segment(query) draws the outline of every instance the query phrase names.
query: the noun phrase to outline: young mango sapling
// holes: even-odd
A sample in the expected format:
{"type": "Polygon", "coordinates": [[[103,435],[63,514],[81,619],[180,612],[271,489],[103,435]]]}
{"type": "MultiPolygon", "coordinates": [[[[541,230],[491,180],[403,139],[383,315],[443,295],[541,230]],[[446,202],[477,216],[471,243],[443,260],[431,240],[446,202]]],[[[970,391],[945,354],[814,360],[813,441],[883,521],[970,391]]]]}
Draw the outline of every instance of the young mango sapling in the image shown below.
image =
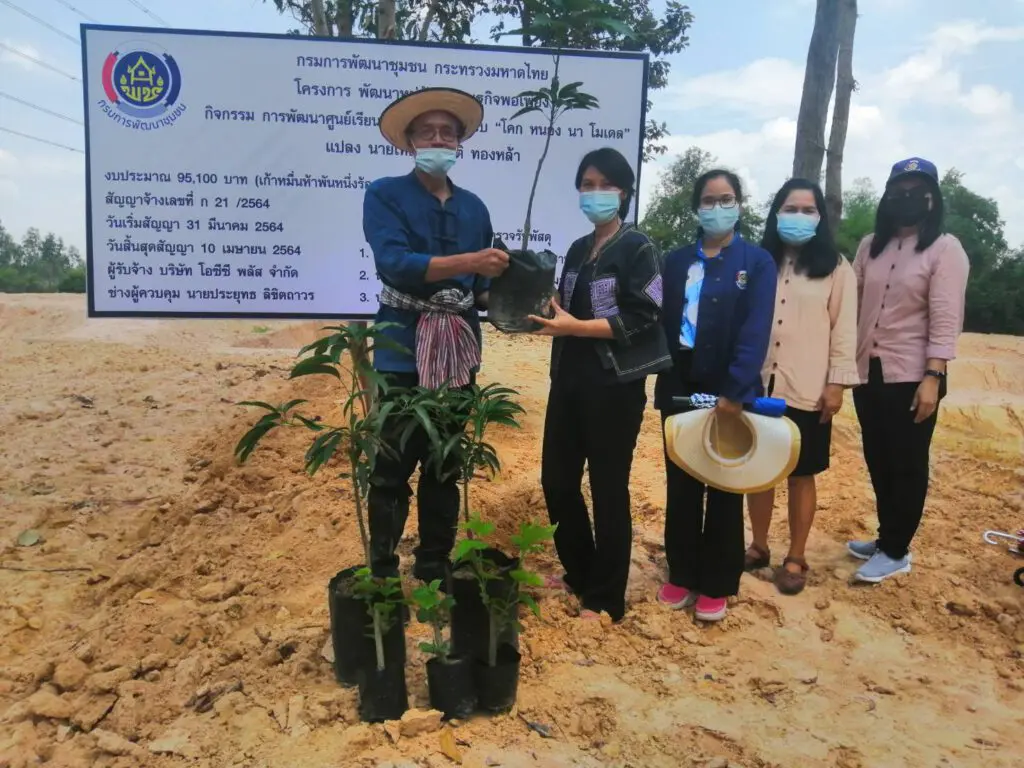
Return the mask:
{"type": "Polygon", "coordinates": [[[486,554],[492,548],[485,540],[495,532],[495,525],[474,516],[466,526],[474,534],[473,538],[465,538],[457,544],[454,556],[456,563],[465,564],[476,580],[480,596],[489,618],[487,661],[477,663],[476,672],[478,702],[481,709],[494,713],[508,711],[514,705],[518,684],[520,655],[512,645],[499,643],[499,638],[508,624],[513,623],[522,631],[518,618],[518,607],[523,604],[539,617],[539,607],[534,599],[524,588],[542,586],[543,580],[538,574],[524,567],[526,558],[543,550],[546,543],[552,540],[556,527],[524,522],[511,540],[516,549],[516,567],[507,572],[510,578],[496,590],[491,586],[505,575],[502,567],[486,554]]]}
{"type": "Polygon", "coordinates": [[[499,474],[501,467],[495,446],[485,440],[489,428],[494,424],[517,429],[521,427],[517,417],[526,412],[512,397],[519,395],[516,390],[493,383],[483,387],[476,384],[464,389],[451,391],[450,403],[452,416],[464,424],[460,430],[441,446],[441,460],[446,461],[448,455],[454,453],[458,461],[458,476],[462,489],[462,516],[465,523],[471,520],[470,482],[481,473],[488,478],[499,474]]]}
{"type": "MultiPolygon", "coordinates": [[[[383,437],[393,424],[421,423],[428,433],[436,433],[428,410],[416,407],[415,392],[393,397],[371,405],[367,387],[372,386],[385,395],[391,389],[387,379],[374,369],[365,355],[353,355],[353,363],[345,368],[341,360],[355,348],[369,351],[385,348],[409,352],[386,337],[385,333],[392,324],[337,326],[323,329],[332,332],[301,349],[289,379],[310,375],[331,375],[347,384],[340,424],[332,425],[320,417],[304,415],[295,410],[307,401],[296,399],[277,406],[256,400],[240,403],[267,411],[238,442],[235,453],[240,462],[245,463],[264,437],[278,427],[299,427],[313,432],[313,439],[304,456],[305,471],[312,476],[331,463],[339,452],[349,465],[337,475],[350,483],[365,563],[340,571],[329,583],[328,590],[336,679],[345,686],[359,683],[361,670],[377,668],[374,648],[395,647],[396,658],[388,660],[392,666],[405,664],[404,628],[401,622],[391,631],[384,621],[368,621],[364,601],[371,598],[387,606],[393,603],[395,584],[387,579],[375,579],[369,569],[371,558],[365,503],[378,457],[395,450],[383,437]],[[398,633],[402,642],[385,643],[385,637],[398,633]],[[371,646],[366,639],[371,632],[375,642],[371,646]]],[[[383,617],[392,609],[385,607],[383,617]]]]}
{"type": "Polygon", "coordinates": [[[512,251],[503,243],[496,244],[509,253],[509,265],[503,274],[493,279],[489,291],[488,319],[500,330],[511,333],[536,331],[540,326],[528,319],[529,315],[551,317],[550,305],[558,256],[547,248],[536,253],[529,247],[534,238],[532,212],[540,177],[559,121],[565,114],[575,111],[587,111],[599,108],[599,99],[579,89],[585,84],[581,80],[563,84],[560,79],[561,51],[572,43],[574,31],[582,26],[597,32],[611,32],[628,37],[634,34],[618,17],[620,11],[612,4],[598,0],[548,0],[544,13],[536,13],[528,26],[500,33],[504,35],[524,35],[554,43],[554,72],[547,87],[523,91],[516,96],[527,104],[511,116],[511,121],[532,114],[541,114],[545,123],[541,126],[545,138],[532,181],[519,250],[512,251]]]}
{"type": "MultiPolygon", "coordinates": [[[[520,428],[518,417],[526,411],[513,399],[518,393],[513,389],[493,383],[483,387],[475,385],[448,393],[449,411],[454,422],[452,436],[439,445],[437,464],[453,464],[462,489],[462,514],[464,522],[462,529],[471,539],[475,533],[468,525],[472,515],[471,485],[478,476],[493,476],[500,472],[501,466],[496,447],[488,441],[489,430],[495,425],[514,428],[520,428]]],[[[455,652],[460,655],[481,658],[486,656],[486,639],[489,620],[472,575],[464,565],[455,564],[447,590],[457,598],[452,611],[451,639],[455,652]]],[[[509,582],[508,572],[517,565],[514,561],[496,549],[490,549],[485,553],[493,562],[501,564],[502,572],[500,579],[509,582]]],[[[514,645],[517,641],[517,629],[507,625],[501,639],[514,645]]],[[[496,582],[491,589],[500,589],[496,582]]]]}
{"type": "Polygon", "coordinates": [[[442,594],[440,578],[413,589],[410,596],[410,602],[415,608],[418,621],[431,625],[433,634],[433,642],[422,642],[419,647],[423,652],[433,655],[427,663],[428,692],[431,706],[444,714],[445,718],[466,718],[472,713],[476,705],[476,698],[472,660],[467,657],[452,655],[450,643],[444,639],[444,627],[450,622],[451,612],[455,602],[451,594],[442,594]]]}
{"type": "Polygon", "coordinates": [[[358,677],[360,719],[366,722],[380,722],[399,719],[408,708],[408,697],[405,679],[405,638],[398,609],[405,604],[401,579],[397,577],[374,577],[369,567],[356,571],[353,591],[356,597],[364,602],[372,629],[369,635],[373,640],[375,665],[361,668],[358,677]],[[386,640],[391,647],[385,647],[386,640]]]}

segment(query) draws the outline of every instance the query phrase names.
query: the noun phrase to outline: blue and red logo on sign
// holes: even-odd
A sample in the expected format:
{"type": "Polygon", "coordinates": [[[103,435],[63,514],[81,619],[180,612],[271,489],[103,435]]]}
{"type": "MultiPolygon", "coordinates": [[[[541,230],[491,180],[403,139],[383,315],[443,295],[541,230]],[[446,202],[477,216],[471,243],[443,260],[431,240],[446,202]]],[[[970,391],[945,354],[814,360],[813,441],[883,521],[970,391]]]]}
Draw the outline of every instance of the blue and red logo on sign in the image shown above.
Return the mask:
{"type": "Polygon", "coordinates": [[[126,127],[150,130],[172,124],[185,109],[184,105],[178,103],[182,83],[180,70],[174,58],[167,52],[153,50],[152,46],[132,46],[124,53],[115,50],[107,56],[102,69],[102,83],[106,99],[103,105],[108,115],[126,127]]]}

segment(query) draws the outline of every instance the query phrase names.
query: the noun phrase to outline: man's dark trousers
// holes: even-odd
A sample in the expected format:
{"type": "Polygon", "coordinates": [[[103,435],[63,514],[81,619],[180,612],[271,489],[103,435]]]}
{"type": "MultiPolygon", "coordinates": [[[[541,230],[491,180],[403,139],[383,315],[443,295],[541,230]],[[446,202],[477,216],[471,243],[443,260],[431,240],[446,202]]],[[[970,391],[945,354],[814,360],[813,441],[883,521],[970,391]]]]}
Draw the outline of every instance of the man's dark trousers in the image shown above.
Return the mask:
{"type": "MultiPolygon", "coordinates": [[[[431,448],[428,436],[422,427],[415,428],[403,449],[400,445],[400,437],[408,423],[398,421],[390,426],[383,439],[391,450],[379,453],[371,481],[368,502],[372,572],[379,577],[398,576],[399,559],[396,550],[405,528],[412,492],[409,482],[418,465],[420,474],[417,490],[417,504],[420,544],[413,552],[416,560],[413,573],[420,580],[444,579],[451,551],[455,543],[460,502],[457,472],[458,458],[450,456],[439,474],[431,459],[431,448]]],[[[417,373],[386,373],[393,388],[410,388],[418,385],[417,373]]]]}

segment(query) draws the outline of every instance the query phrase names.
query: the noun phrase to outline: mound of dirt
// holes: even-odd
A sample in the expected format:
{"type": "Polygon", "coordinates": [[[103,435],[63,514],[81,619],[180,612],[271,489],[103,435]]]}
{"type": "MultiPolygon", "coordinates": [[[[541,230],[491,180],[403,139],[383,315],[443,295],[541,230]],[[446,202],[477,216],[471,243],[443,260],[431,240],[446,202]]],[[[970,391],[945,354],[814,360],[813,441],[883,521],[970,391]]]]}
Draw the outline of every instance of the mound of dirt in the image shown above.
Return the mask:
{"type": "MultiPolygon", "coordinates": [[[[257,416],[238,401],[306,398],[309,412],[331,422],[343,394],[332,378],[285,379],[296,351],[328,323],[89,321],[75,297],[1,297],[0,302],[0,431],[0,766],[286,766],[646,766],[844,767],[970,765],[1015,766],[1024,700],[1024,602],[1009,577],[1019,561],[980,540],[983,530],[1024,526],[1022,454],[992,460],[985,445],[1011,450],[1013,430],[989,431],[968,402],[947,401],[934,454],[932,491],[911,574],[875,588],[852,588],[843,540],[874,533],[874,510],[850,403],[837,421],[832,469],[819,482],[820,509],[809,552],[810,586],[800,597],[782,598],[760,573],[746,577],[728,618],[718,626],[700,627],[686,614],[665,611],[651,599],[663,575],[663,462],[657,414],[647,413],[633,466],[634,545],[627,618],[617,626],[580,623],[569,597],[541,596],[542,618],[524,617],[522,679],[517,710],[509,717],[479,718],[395,741],[386,728],[358,723],[355,692],[337,687],[325,653],[328,634],[326,583],[336,571],[362,561],[352,499],[334,464],[310,479],[301,468],[310,433],[298,429],[270,435],[245,466],[234,461],[234,445],[257,416]],[[22,547],[15,540],[25,530],[37,531],[42,541],[22,547]]],[[[474,484],[472,505],[507,537],[522,520],[547,518],[539,483],[539,457],[547,383],[547,341],[488,333],[483,379],[515,386],[527,411],[521,430],[497,429],[492,437],[506,468],[500,477],[474,484]]],[[[970,337],[951,386],[963,381],[1004,406],[1013,399],[1024,341],[970,337]]],[[[421,624],[408,626],[410,705],[427,709],[421,624]]],[[[417,533],[413,514],[400,547],[405,579],[417,533]]],[[[784,492],[772,541],[777,561],[785,551],[784,492]]],[[[542,570],[558,571],[553,552],[537,561],[542,570]]]]}

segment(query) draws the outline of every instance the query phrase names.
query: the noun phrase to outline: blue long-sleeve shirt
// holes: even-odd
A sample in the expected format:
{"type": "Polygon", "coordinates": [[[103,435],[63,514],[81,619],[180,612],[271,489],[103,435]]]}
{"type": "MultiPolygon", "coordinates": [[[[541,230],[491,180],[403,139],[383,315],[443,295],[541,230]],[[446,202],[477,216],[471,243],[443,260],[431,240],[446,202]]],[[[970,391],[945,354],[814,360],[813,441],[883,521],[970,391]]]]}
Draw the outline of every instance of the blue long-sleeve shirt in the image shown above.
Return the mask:
{"type": "MultiPolygon", "coordinates": [[[[745,241],[737,234],[731,243],[715,257],[703,260],[704,278],[698,301],[696,331],[690,379],[704,386],[708,394],[720,395],[734,401],[748,403],[762,393],[761,372],[769,344],[776,296],[777,268],[770,254],[761,248],[745,241]]],[[[697,245],[693,244],[667,254],[663,275],[663,298],[662,321],[670,348],[677,359],[681,351],[680,339],[687,277],[690,266],[700,257],[697,245]]],[[[680,393],[679,371],[674,368],[658,375],[655,393],[655,407],[660,410],[673,410],[670,397],[680,393]]]]}
{"type": "MultiPolygon", "coordinates": [[[[426,282],[426,273],[432,257],[474,252],[492,245],[493,233],[489,213],[483,201],[471,192],[451,184],[451,197],[443,204],[423,186],[413,171],[408,175],[377,179],[366,189],[363,208],[363,226],[364,236],[373,253],[377,273],[384,284],[410,296],[427,299],[442,288],[454,286],[478,295],[488,289],[489,281],[479,276],[469,274],[433,283],[426,282]]],[[[397,323],[399,327],[388,329],[384,334],[409,350],[408,354],[381,349],[374,354],[374,368],[389,372],[415,372],[415,330],[419,313],[381,305],[377,310],[376,323],[397,323]]],[[[480,325],[478,311],[474,307],[465,316],[480,343],[480,325]]]]}

